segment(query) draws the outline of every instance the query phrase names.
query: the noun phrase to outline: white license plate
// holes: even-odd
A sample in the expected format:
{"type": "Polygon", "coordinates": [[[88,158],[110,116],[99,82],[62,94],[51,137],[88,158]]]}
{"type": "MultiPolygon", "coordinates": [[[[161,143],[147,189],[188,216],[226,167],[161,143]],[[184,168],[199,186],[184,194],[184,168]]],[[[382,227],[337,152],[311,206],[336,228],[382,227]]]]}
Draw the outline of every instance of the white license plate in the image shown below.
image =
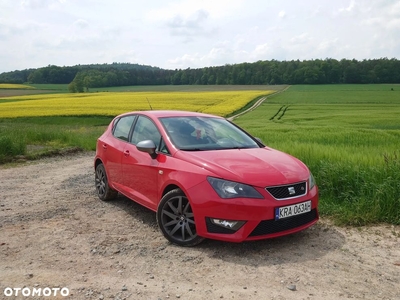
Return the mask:
{"type": "Polygon", "coordinates": [[[312,211],[311,210],[311,201],[308,201],[304,202],[288,206],[277,208],[275,210],[275,220],[278,220],[293,216],[298,215],[312,211]]]}

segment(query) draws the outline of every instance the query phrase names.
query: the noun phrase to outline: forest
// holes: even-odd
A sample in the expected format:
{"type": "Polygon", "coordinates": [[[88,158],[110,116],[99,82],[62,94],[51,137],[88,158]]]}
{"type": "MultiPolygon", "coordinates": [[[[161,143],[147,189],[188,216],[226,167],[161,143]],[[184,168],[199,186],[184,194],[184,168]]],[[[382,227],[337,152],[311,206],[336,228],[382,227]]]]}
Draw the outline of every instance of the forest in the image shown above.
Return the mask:
{"type": "Polygon", "coordinates": [[[69,84],[70,92],[82,92],[91,88],[117,86],[140,85],[225,85],[304,84],[347,84],[394,83],[400,83],[400,61],[394,58],[390,59],[386,58],[364,60],[360,61],[354,59],[350,60],[346,59],[339,60],[329,58],[328,59],[279,61],[275,60],[248,63],[232,64],[194,69],[193,68],[169,70],[151,66],[127,63],[97,64],[69,66],[61,66],[50,65],[42,68],[11,71],[0,74],[0,83],[65,84],[69,84]]]}

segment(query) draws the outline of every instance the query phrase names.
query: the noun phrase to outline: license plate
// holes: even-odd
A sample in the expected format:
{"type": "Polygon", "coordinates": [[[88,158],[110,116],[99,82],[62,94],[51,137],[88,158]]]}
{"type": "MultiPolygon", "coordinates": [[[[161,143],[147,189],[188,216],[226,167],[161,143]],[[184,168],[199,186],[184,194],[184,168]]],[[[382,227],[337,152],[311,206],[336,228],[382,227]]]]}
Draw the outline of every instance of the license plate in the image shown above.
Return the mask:
{"type": "Polygon", "coordinates": [[[298,215],[312,211],[311,210],[311,201],[308,201],[304,202],[288,206],[277,208],[275,210],[275,220],[278,220],[293,216],[298,215]]]}

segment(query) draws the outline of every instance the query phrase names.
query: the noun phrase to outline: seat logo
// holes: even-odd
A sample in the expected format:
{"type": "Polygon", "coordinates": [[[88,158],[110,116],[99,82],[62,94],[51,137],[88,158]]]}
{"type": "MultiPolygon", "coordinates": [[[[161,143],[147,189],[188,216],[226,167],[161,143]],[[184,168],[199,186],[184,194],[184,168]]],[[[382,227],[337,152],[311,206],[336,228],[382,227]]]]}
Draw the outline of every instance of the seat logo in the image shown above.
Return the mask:
{"type": "Polygon", "coordinates": [[[289,195],[293,195],[297,192],[295,192],[295,188],[293,187],[288,187],[288,188],[289,195]]]}

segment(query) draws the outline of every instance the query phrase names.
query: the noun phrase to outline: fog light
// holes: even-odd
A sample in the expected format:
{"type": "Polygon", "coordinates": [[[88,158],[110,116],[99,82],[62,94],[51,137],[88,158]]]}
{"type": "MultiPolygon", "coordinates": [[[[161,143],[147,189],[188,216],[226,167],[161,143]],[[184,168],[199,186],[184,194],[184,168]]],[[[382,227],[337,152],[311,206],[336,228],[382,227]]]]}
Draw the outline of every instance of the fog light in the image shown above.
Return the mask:
{"type": "Polygon", "coordinates": [[[230,220],[216,219],[210,218],[211,222],[216,225],[218,225],[225,228],[231,229],[236,231],[237,230],[241,228],[245,222],[246,221],[234,221],[230,220]]]}

